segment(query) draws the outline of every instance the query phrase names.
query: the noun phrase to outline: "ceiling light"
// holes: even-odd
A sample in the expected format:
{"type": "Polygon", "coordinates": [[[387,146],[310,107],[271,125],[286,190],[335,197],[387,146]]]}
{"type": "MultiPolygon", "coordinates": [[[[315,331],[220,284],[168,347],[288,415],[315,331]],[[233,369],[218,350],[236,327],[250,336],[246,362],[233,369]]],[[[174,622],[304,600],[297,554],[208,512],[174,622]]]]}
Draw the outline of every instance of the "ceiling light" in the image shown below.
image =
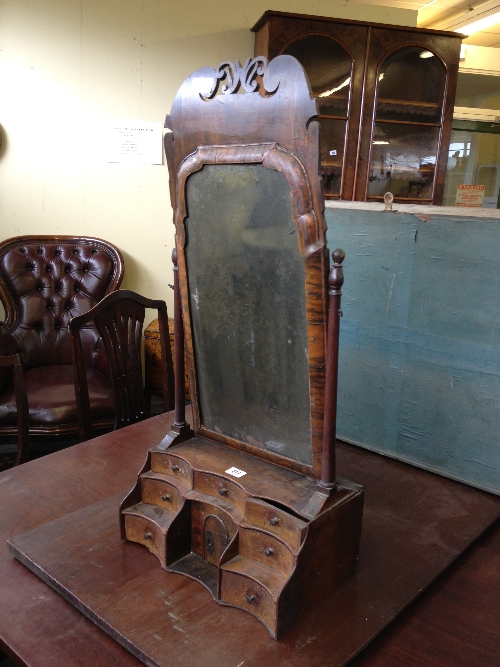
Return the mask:
{"type": "Polygon", "coordinates": [[[425,59],[433,57],[434,55],[432,52],[428,51],[422,51],[419,55],[420,58],[425,59]]]}
{"type": "Polygon", "coordinates": [[[385,76],[385,72],[383,72],[379,74],[378,81],[379,81],[383,80],[385,76]]]}
{"type": "Polygon", "coordinates": [[[480,31],[484,30],[496,24],[500,23],[500,11],[485,17],[481,19],[476,20],[464,25],[462,25],[455,30],[455,32],[459,32],[469,36],[474,33],[480,31]]]}
{"type": "Polygon", "coordinates": [[[373,145],[388,145],[390,141],[376,140],[374,142],[373,140],[373,145]]]}
{"type": "Polygon", "coordinates": [[[491,0],[487,1],[481,0],[477,8],[470,6],[459,15],[447,20],[433,24],[431,28],[437,28],[441,30],[452,31],[460,33],[464,33],[468,36],[478,31],[487,29],[487,28],[500,22],[500,0],[491,0]]]}
{"type": "Polygon", "coordinates": [[[324,92],[320,94],[319,93],[319,97],[327,97],[332,94],[349,85],[351,81],[351,77],[348,77],[346,80],[337,87],[333,89],[324,92]]]}

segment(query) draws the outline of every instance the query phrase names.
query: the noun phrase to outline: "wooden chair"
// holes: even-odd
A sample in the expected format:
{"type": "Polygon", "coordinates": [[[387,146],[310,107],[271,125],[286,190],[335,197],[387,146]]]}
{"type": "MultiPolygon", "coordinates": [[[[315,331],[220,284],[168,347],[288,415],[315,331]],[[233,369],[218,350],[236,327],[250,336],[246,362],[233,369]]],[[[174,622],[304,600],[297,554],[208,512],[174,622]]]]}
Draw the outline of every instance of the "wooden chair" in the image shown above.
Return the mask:
{"type": "MultiPolygon", "coordinates": [[[[72,357],[68,328],[70,318],[87,311],[104,297],[119,288],[124,270],[121,252],[110,243],[96,238],[48,235],[15,237],[0,243],[0,298],[5,310],[5,317],[0,327],[3,343],[0,349],[2,377],[0,384],[0,435],[19,435],[18,462],[26,460],[28,455],[28,438],[20,428],[21,413],[28,406],[27,430],[29,435],[58,435],[78,432],[79,428],[74,386],[72,357]],[[22,365],[23,381],[20,374],[22,367],[11,356],[17,354],[22,365]]],[[[86,331],[83,347],[94,426],[111,427],[114,422],[114,405],[104,348],[95,327],[89,325],[86,331]]]]}
{"type": "Polygon", "coordinates": [[[86,328],[95,324],[105,347],[114,399],[115,411],[114,429],[118,429],[149,417],[149,403],[146,399],[144,389],[141,355],[142,333],[146,308],[157,309],[160,332],[163,385],[163,394],[165,410],[174,409],[174,382],[172,360],[169,341],[167,308],[165,302],[160,300],[151,300],[129,290],[119,290],[109,295],[88,312],[71,319],[69,326],[72,345],[75,374],[75,387],[78,409],[81,441],[92,438],[92,413],[90,404],[83,350],[83,341],[86,328]]]}

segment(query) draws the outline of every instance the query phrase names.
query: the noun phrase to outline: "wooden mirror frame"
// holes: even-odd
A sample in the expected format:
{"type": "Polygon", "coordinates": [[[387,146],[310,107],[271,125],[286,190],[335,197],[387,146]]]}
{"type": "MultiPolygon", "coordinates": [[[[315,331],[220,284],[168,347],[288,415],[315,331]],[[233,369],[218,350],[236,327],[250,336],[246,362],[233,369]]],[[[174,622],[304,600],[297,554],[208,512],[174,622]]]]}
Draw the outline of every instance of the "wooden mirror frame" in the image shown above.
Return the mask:
{"type": "MultiPolygon", "coordinates": [[[[301,63],[291,56],[279,56],[269,63],[264,57],[249,58],[245,64],[222,62],[216,70],[206,67],[195,72],[183,83],[174,100],[171,112],[166,118],[164,143],[169,170],[171,200],[176,228],[176,247],[185,339],[185,349],[190,381],[195,434],[246,452],[332,485],[335,477],[334,451],[335,411],[325,407],[325,371],[327,352],[327,319],[328,315],[327,278],[329,262],[326,247],[326,227],[323,214],[324,204],[319,177],[319,124],[315,119],[318,110],[301,63]],[[207,429],[201,424],[188,292],[185,253],[186,184],[189,176],[202,168],[206,164],[260,164],[283,174],[290,188],[293,218],[298,230],[300,252],[304,261],[308,347],[309,387],[311,426],[311,465],[242,442],[207,429]],[[325,448],[327,462],[330,472],[325,474],[325,448]],[[325,442],[325,432],[330,442],[325,442]]],[[[178,442],[181,435],[172,433],[164,442],[164,447],[178,442]]],[[[188,437],[187,425],[183,424],[184,437],[188,437]]]]}
{"type": "Polygon", "coordinates": [[[323,434],[323,417],[324,413],[327,298],[326,283],[327,259],[321,225],[314,209],[309,181],[303,165],[294,154],[281,148],[276,142],[250,145],[201,146],[181,163],[177,174],[175,222],[176,230],[176,244],[182,300],[186,356],[189,371],[193,416],[193,427],[195,434],[205,438],[265,459],[315,478],[321,477],[323,434]],[[261,164],[266,168],[282,173],[289,187],[292,206],[292,215],[298,231],[298,247],[304,262],[306,314],[311,431],[311,466],[235,439],[204,427],[201,419],[198,392],[185,251],[186,234],[185,223],[187,215],[186,198],[186,186],[189,176],[208,165],[220,165],[241,164],[261,164]]]}

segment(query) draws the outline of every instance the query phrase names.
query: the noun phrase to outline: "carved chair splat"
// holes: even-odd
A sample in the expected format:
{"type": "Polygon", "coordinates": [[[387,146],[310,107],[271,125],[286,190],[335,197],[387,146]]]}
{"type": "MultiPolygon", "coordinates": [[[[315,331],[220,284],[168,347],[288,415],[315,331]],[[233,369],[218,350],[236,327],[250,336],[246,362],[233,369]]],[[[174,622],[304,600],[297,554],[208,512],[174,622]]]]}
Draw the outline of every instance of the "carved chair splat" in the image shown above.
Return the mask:
{"type": "Polygon", "coordinates": [[[163,369],[163,392],[165,411],[174,407],[174,385],[172,361],[168,336],[168,323],[167,308],[164,301],[149,299],[129,290],[119,290],[104,298],[100,303],[86,313],[72,319],[69,325],[75,370],[75,388],[79,412],[81,440],[86,440],[92,438],[92,424],[88,394],[87,380],[82,353],[82,334],[91,321],[95,324],[104,344],[110,372],[115,408],[115,419],[114,428],[118,429],[146,418],[150,415],[144,392],[141,356],[142,333],[146,308],[156,309],[158,313],[163,369]]]}

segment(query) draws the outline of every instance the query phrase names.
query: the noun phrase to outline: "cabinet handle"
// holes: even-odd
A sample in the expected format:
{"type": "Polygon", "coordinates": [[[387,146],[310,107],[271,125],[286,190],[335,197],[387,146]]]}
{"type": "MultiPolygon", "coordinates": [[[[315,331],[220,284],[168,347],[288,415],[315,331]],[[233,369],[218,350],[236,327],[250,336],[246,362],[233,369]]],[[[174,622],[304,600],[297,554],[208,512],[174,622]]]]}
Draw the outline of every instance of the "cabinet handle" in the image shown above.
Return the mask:
{"type": "Polygon", "coordinates": [[[275,552],[273,551],[275,550],[270,547],[269,547],[265,549],[264,554],[268,557],[273,556],[275,552]]]}
{"type": "Polygon", "coordinates": [[[227,488],[223,487],[219,489],[219,494],[222,496],[228,496],[229,494],[229,492],[227,488]]]}
{"type": "Polygon", "coordinates": [[[180,470],[180,466],[176,464],[172,466],[172,471],[175,472],[179,472],[180,470]]]}
{"type": "Polygon", "coordinates": [[[144,534],[144,540],[148,540],[152,538],[152,533],[148,532],[147,532],[145,533],[144,534]]]}
{"type": "Polygon", "coordinates": [[[270,519],[269,523],[273,526],[277,526],[279,522],[279,519],[276,517],[274,517],[270,519]]]}
{"type": "Polygon", "coordinates": [[[246,599],[248,604],[251,604],[255,602],[256,600],[256,596],[252,594],[252,595],[247,596],[247,598],[246,599]]]}
{"type": "Polygon", "coordinates": [[[170,495],[168,494],[163,494],[161,497],[162,501],[166,502],[166,501],[170,500],[170,495]]]}

